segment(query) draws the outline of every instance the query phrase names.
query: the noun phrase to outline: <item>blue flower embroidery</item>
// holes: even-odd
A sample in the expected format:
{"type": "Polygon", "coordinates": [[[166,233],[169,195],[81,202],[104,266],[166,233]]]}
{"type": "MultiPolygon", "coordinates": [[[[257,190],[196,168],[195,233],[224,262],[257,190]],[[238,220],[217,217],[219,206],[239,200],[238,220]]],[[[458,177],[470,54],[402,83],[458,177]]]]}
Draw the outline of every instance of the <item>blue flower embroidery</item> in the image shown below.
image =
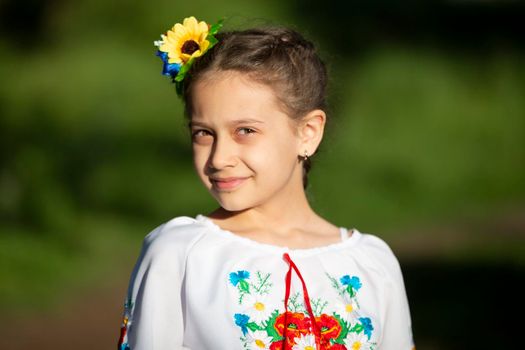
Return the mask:
{"type": "Polygon", "coordinates": [[[248,271],[244,270],[241,270],[237,272],[238,273],[233,272],[229,274],[229,279],[233,286],[237,286],[237,284],[245,279],[248,279],[250,275],[248,271]]]}
{"type": "Polygon", "coordinates": [[[345,285],[350,286],[357,291],[358,290],[361,288],[362,284],[360,281],[359,277],[355,276],[350,277],[349,275],[344,275],[340,280],[343,285],[345,285]]]}
{"type": "Polygon", "coordinates": [[[247,331],[248,331],[247,326],[249,320],[249,316],[244,314],[235,314],[234,316],[235,320],[235,324],[240,327],[243,333],[243,335],[246,335],[247,331]]]}
{"type": "Polygon", "coordinates": [[[372,330],[374,329],[371,322],[371,319],[367,317],[360,317],[359,320],[363,326],[364,330],[364,334],[367,335],[369,340],[370,340],[372,334],[372,330]]]}

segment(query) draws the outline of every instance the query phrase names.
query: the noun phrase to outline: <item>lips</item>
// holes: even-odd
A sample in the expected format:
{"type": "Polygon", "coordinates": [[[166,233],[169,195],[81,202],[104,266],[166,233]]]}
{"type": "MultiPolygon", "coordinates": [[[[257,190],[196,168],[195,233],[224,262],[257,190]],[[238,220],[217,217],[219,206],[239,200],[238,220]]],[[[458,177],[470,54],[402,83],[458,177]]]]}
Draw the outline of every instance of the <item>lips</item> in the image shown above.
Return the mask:
{"type": "Polygon", "coordinates": [[[229,177],[227,178],[212,178],[210,179],[212,183],[217,189],[222,190],[230,190],[236,188],[242,184],[247,178],[239,177],[229,177]]]}

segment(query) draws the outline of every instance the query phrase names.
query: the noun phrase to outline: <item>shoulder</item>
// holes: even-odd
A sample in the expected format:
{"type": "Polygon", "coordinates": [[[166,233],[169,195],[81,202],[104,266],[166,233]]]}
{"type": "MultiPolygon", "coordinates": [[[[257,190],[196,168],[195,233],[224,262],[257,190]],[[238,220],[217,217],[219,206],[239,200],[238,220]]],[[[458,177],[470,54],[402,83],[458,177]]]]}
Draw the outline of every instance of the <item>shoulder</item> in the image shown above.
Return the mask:
{"type": "Polygon", "coordinates": [[[363,260],[366,260],[370,266],[379,271],[387,277],[396,280],[402,278],[400,265],[398,259],[388,244],[382,239],[374,234],[366,233],[359,233],[359,238],[357,247],[362,253],[363,260]]]}
{"type": "MultiPolygon", "coordinates": [[[[143,319],[143,325],[156,319],[154,314],[156,305],[162,305],[163,309],[176,307],[177,303],[176,295],[180,292],[184,277],[188,251],[209,231],[202,223],[191,217],[181,216],[172,219],[160,225],[151,231],[144,239],[141,251],[133,270],[128,287],[129,309],[131,324],[135,324],[135,332],[139,335],[138,320],[143,319]],[[169,299],[174,301],[164,302],[169,299]]],[[[177,310],[172,315],[182,315],[177,310]]]]}
{"type": "Polygon", "coordinates": [[[155,257],[157,258],[165,256],[175,258],[182,258],[186,256],[190,248],[204,236],[207,231],[207,227],[202,223],[192,217],[184,216],[179,216],[168,221],[160,225],[153,230],[144,238],[142,250],[142,255],[151,258],[155,257]]]}
{"type": "Polygon", "coordinates": [[[367,250],[369,254],[371,254],[378,258],[387,259],[396,259],[395,255],[389,245],[381,238],[373,234],[367,233],[360,233],[359,246],[362,248],[367,250]]]}

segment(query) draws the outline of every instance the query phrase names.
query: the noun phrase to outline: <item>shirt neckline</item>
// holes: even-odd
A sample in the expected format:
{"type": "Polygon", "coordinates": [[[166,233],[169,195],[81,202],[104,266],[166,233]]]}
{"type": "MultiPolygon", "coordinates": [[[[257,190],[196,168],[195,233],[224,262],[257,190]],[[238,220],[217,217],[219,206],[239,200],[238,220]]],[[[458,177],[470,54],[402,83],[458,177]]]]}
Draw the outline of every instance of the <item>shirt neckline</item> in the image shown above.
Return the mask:
{"type": "Polygon", "coordinates": [[[339,227],[340,231],[345,231],[345,235],[341,234],[342,240],[338,242],[316,247],[308,248],[292,249],[288,247],[259,242],[249,238],[243,237],[232,232],[224,229],[219,226],[208,217],[199,213],[195,218],[195,220],[211,228],[217,233],[226,238],[245,244],[264,251],[281,254],[286,253],[296,256],[302,256],[313,255],[321,253],[334,251],[353,245],[358,241],[362,234],[357,229],[353,228],[350,230],[344,227],[339,227]]]}

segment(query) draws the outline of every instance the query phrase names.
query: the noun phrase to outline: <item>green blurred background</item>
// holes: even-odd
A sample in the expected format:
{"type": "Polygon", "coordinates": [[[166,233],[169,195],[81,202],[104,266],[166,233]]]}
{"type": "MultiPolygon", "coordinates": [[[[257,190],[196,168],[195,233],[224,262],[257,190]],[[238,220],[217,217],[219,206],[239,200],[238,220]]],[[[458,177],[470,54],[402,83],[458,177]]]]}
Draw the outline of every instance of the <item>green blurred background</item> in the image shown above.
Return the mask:
{"type": "Polygon", "coordinates": [[[525,14],[524,3],[511,1],[276,1],[132,1],[0,0],[0,349],[114,349],[119,332],[121,307],[130,273],[144,235],[159,224],[175,216],[210,212],[216,205],[193,174],[189,140],[182,116],[182,107],[168,79],[160,74],[161,65],[152,42],[174,23],[190,15],[211,22],[226,16],[226,29],[242,28],[253,25],[278,24],[294,27],[316,42],[331,71],[330,126],[310,177],[309,197],[316,210],[336,224],[378,234],[390,244],[401,261],[412,311],[414,335],[418,349],[491,349],[516,348],[519,324],[511,321],[512,314],[524,311],[522,299],[525,265],[525,108],[524,26],[518,24],[525,14]]]}

